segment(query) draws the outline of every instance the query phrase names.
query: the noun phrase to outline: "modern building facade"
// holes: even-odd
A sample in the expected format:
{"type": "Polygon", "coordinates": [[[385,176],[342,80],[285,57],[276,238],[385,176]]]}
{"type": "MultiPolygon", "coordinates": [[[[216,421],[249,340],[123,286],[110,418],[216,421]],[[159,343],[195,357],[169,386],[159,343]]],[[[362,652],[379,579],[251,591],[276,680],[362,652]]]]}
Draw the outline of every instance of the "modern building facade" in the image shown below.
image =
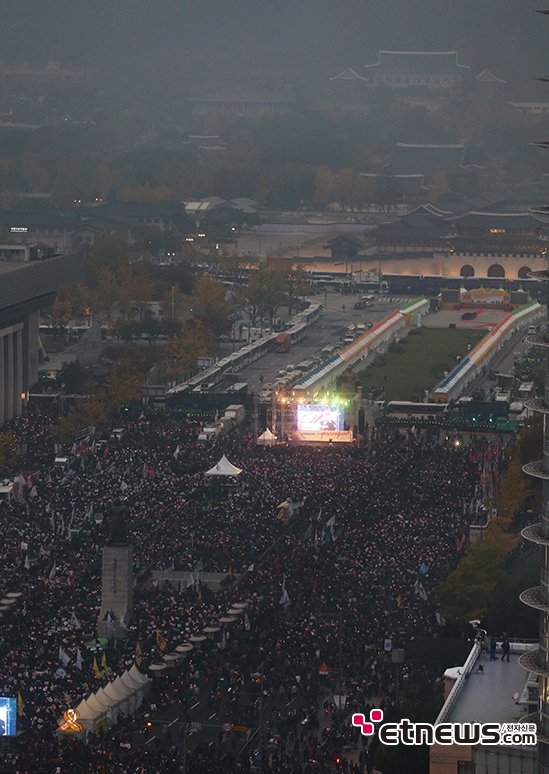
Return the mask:
{"type": "Polygon", "coordinates": [[[22,413],[28,390],[38,379],[39,321],[39,309],[51,304],[59,287],[81,280],[82,258],[66,255],[43,260],[0,260],[0,426],[22,413]]]}

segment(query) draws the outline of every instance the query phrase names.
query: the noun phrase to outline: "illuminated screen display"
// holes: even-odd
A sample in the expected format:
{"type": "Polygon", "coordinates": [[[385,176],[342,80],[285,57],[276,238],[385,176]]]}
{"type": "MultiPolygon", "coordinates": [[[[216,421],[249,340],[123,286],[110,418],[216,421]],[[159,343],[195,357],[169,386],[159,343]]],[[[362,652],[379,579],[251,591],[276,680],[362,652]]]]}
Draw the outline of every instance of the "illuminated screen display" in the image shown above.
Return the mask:
{"type": "Polygon", "coordinates": [[[16,698],[6,697],[0,697],[0,736],[16,736],[17,705],[16,698]]]}
{"type": "Polygon", "coordinates": [[[344,412],[342,407],[319,404],[305,404],[297,406],[297,420],[298,430],[304,432],[320,432],[344,430],[344,412]]]}

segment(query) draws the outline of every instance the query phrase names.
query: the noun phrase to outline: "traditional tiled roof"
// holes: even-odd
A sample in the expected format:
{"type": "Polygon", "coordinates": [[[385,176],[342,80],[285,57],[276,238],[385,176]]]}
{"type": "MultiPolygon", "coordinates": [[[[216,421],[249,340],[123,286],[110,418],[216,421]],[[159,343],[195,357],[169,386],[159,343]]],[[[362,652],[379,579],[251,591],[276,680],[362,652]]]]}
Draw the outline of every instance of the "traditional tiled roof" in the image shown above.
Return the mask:
{"type": "Polygon", "coordinates": [[[326,247],[331,248],[335,247],[337,245],[347,244],[358,249],[364,248],[364,244],[363,240],[357,237],[352,234],[347,233],[343,233],[337,235],[326,242],[326,247]]]}
{"type": "Polygon", "coordinates": [[[481,230],[498,229],[505,229],[506,232],[513,231],[535,230],[540,228],[540,222],[529,213],[525,212],[512,213],[500,212],[489,212],[485,211],[475,212],[474,211],[453,219],[453,221],[458,228],[472,228],[481,230]]]}
{"type": "Polygon", "coordinates": [[[355,70],[350,67],[348,67],[336,76],[329,78],[329,81],[368,81],[368,79],[363,76],[359,75],[355,70]]]}
{"type": "Polygon", "coordinates": [[[492,72],[485,68],[482,72],[477,75],[475,79],[477,82],[494,83],[504,84],[508,82],[501,79],[492,73],[492,72]]]}
{"type": "Polygon", "coordinates": [[[414,240],[423,240],[427,241],[431,240],[443,239],[448,233],[448,222],[443,218],[438,215],[425,211],[424,212],[416,211],[404,216],[395,222],[379,224],[372,232],[375,237],[384,238],[384,237],[414,240]]]}
{"type": "Polygon", "coordinates": [[[381,49],[378,53],[378,62],[373,64],[365,65],[365,69],[374,68],[379,68],[387,72],[426,73],[435,73],[470,70],[469,66],[458,64],[456,51],[445,52],[390,51],[381,49]]]}

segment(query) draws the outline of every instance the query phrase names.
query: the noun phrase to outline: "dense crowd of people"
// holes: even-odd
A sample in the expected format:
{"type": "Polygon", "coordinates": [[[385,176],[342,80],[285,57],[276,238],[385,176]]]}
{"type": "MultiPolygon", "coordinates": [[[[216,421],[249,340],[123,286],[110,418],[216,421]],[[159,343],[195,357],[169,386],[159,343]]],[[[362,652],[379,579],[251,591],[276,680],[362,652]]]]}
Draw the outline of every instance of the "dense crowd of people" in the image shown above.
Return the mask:
{"type": "MultiPolygon", "coordinates": [[[[199,422],[166,413],[128,414],[118,439],[105,426],[102,441],[88,437],[75,443],[66,463],[54,465],[50,421],[41,416],[18,419],[11,428],[26,445],[25,467],[17,472],[12,500],[0,504],[3,527],[1,594],[22,593],[2,614],[0,649],[0,695],[18,697],[18,724],[26,742],[4,750],[2,771],[195,772],[272,771],[292,773],[319,770],[356,740],[359,733],[345,721],[352,708],[362,712],[369,703],[382,701],[390,713],[395,678],[384,649],[422,635],[437,635],[438,625],[431,590],[452,569],[465,547],[468,525],[478,512],[481,495],[479,482],[502,452],[500,444],[454,447],[436,432],[385,428],[353,443],[323,447],[257,446],[249,428],[234,427],[205,445],[198,444],[199,422]],[[188,714],[191,697],[203,696],[235,722],[259,732],[249,743],[224,734],[209,744],[188,745],[170,734],[136,750],[133,718],[124,718],[102,734],[66,744],[54,734],[64,711],[95,691],[106,677],[97,675],[97,664],[107,663],[111,675],[122,674],[137,658],[142,671],[206,626],[214,626],[236,600],[246,604],[245,615],[186,656],[178,668],[154,679],[149,702],[160,708],[178,700],[188,714]],[[124,501],[128,537],[134,551],[134,609],[126,637],[106,644],[94,637],[101,604],[101,552],[111,528],[113,502],[124,501]],[[236,480],[213,483],[203,476],[224,454],[243,471],[236,480]],[[339,692],[347,694],[346,709],[326,704],[329,727],[316,730],[316,712],[328,696],[339,692]],[[162,570],[191,572],[191,582],[167,586],[155,577],[162,570]],[[220,591],[213,593],[200,578],[211,571],[226,575],[220,591]],[[297,505],[292,519],[280,518],[279,503],[288,500],[297,505]]],[[[357,763],[340,762],[349,771],[372,771],[372,755],[365,747],[357,763]]]]}

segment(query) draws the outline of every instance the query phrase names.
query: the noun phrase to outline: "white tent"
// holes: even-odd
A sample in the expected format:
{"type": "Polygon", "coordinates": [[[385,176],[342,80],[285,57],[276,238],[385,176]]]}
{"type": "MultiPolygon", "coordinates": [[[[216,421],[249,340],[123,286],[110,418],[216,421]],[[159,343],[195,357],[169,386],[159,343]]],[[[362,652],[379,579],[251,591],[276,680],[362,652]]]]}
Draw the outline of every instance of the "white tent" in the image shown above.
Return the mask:
{"type": "Polygon", "coordinates": [[[277,438],[268,427],[257,439],[257,443],[260,445],[273,445],[277,439],[277,438]]]}
{"type": "Polygon", "coordinates": [[[83,699],[77,707],[76,709],[79,714],[78,720],[83,725],[86,730],[92,730],[96,721],[102,717],[104,713],[97,710],[92,709],[89,705],[86,699],[83,699]]]}
{"type": "Polygon", "coordinates": [[[82,700],[76,708],[79,714],[79,720],[87,731],[95,729],[97,724],[106,718],[108,726],[115,725],[121,715],[133,715],[142,703],[145,694],[152,682],[150,678],[140,672],[135,665],[120,676],[87,698],[82,700]]]}
{"type": "Polygon", "coordinates": [[[151,681],[146,675],[141,672],[134,663],[128,671],[129,676],[130,675],[133,680],[142,685],[150,685],[151,681]]]}
{"type": "Polygon", "coordinates": [[[242,471],[242,469],[236,467],[229,461],[225,455],[223,455],[220,461],[209,470],[205,472],[205,476],[213,477],[214,476],[224,476],[235,477],[239,476],[242,471]]]}

